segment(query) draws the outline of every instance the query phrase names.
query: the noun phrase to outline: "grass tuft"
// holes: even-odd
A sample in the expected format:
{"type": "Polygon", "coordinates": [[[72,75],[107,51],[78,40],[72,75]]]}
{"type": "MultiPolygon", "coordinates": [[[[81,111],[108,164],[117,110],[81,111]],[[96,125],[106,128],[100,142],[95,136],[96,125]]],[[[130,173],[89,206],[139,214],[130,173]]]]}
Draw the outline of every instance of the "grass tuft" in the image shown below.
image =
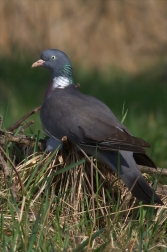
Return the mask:
{"type": "MultiPolygon", "coordinates": [[[[76,152],[72,147],[69,149],[57,150],[51,154],[35,152],[28,156],[19,163],[15,163],[17,171],[19,172],[23,184],[27,194],[22,195],[22,189],[19,183],[17,175],[13,171],[12,180],[8,181],[1,172],[1,215],[0,229],[1,245],[4,251],[93,251],[165,251],[166,247],[167,211],[167,206],[146,205],[138,204],[138,202],[110,170],[104,165],[92,158],[88,158],[82,153],[76,152]],[[12,183],[16,184],[17,197],[14,196],[11,189],[12,183]]],[[[167,198],[164,196],[163,201],[167,205],[167,198]]],[[[12,156],[11,152],[12,148],[8,148],[9,155],[12,156]]]]}

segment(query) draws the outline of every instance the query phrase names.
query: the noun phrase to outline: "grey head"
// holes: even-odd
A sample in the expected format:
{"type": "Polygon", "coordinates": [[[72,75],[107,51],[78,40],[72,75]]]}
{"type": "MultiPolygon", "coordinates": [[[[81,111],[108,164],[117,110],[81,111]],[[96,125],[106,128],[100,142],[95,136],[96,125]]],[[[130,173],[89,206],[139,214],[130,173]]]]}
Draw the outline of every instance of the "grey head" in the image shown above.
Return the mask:
{"type": "Polygon", "coordinates": [[[68,78],[70,84],[73,84],[73,78],[72,65],[69,59],[65,53],[57,49],[49,49],[44,51],[43,51],[41,55],[39,60],[38,60],[32,64],[32,67],[38,67],[38,66],[47,68],[50,70],[52,79],[60,77],[68,78]]]}

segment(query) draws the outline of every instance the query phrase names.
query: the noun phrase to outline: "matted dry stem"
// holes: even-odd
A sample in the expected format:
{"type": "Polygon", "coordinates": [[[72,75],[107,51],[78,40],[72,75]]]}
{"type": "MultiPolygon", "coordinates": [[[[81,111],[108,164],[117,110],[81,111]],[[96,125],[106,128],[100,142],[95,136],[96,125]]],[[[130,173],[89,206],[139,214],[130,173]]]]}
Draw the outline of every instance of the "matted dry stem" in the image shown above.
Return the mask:
{"type": "MultiPolygon", "coordinates": [[[[84,153],[76,152],[72,147],[68,150],[58,151],[50,161],[51,154],[39,153],[31,155],[16,166],[17,171],[20,175],[25,189],[34,170],[37,169],[36,174],[29,185],[30,188],[35,183],[36,190],[30,206],[35,217],[39,199],[41,198],[47,184],[47,180],[41,185],[42,180],[51,177],[52,181],[51,182],[50,194],[56,195],[57,199],[57,204],[62,206],[63,210],[61,218],[63,223],[67,217],[68,219],[69,213],[75,220],[81,217],[83,213],[87,212],[90,217],[97,220],[97,214],[101,223],[105,224],[108,216],[112,217],[112,214],[115,210],[115,205],[119,198],[120,204],[119,210],[125,211],[124,217],[126,221],[135,204],[136,200],[122,182],[108,167],[94,159],[92,157],[84,162],[65,172],[56,175],[56,172],[85,158],[84,153]]],[[[17,174],[13,174],[13,181],[16,186],[17,184],[17,192],[20,196],[20,201],[22,198],[21,189],[17,174]]],[[[57,207],[55,203],[51,205],[52,212],[57,207]]],[[[1,194],[5,195],[7,192],[7,187],[1,194]]]]}
{"type": "MultiPolygon", "coordinates": [[[[57,208],[61,209],[59,219],[60,228],[66,227],[70,226],[69,232],[69,236],[71,240],[71,244],[79,244],[88,238],[86,225],[82,225],[82,232],[79,224],[85,215],[87,220],[92,222],[90,238],[99,228],[107,227],[106,231],[106,237],[110,236],[110,242],[105,251],[111,251],[115,247],[113,239],[109,230],[114,230],[120,238],[119,242],[121,245],[121,240],[125,239],[126,231],[128,232],[130,218],[140,207],[137,200],[132,196],[130,192],[112,171],[103,164],[99,162],[92,157],[86,158],[82,152],[77,152],[71,147],[61,151],[57,151],[55,155],[47,154],[43,152],[30,155],[20,163],[15,166],[20,176],[25,189],[29,191],[34,190],[31,196],[31,200],[29,208],[29,221],[34,222],[38,215],[46,189],[49,182],[49,206],[45,217],[46,221],[44,228],[47,233],[54,234],[54,229],[52,226],[52,221],[55,217],[57,208]],[[83,159],[86,159],[82,164],[77,164],[72,168],[62,173],[58,174],[61,170],[70,165],[74,164],[83,159]],[[33,179],[31,179],[33,172],[35,172],[33,179]],[[117,225],[113,224],[117,222],[117,225]],[[121,222],[119,221],[121,217],[121,222]]],[[[24,216],[26,205],[29,199],[29,195],[23,195],[21,187],[16,173],[12,173],[12,182],[16,185],[17,195],[19,195],[18,204],[20,210],[16,212],[15,217],[19,224],[24,216]]],[[[1,192],[0,195],[3,199],[2,209],[6,209],[9,188],[4,176],[2,176],[1,192]]],[[[149,206],[156,209],[155,222],[161,214],[165,206],[149,206]]],[[[97,237],[91,246],[95,248],[104,243],[103,237],[97,237]]],[[[5,218],[9,220],[5,222],[5,229],[9,233],[8,221],[13,218],[5,212],[5,218]]],[[[166,221],[167,217],[166,214],[159,225],[163,226],[166,221]]],[[[135,239],[133,245],[131,240],[128,245],[131,249],[135,243],[135,239]]],[[[166,195],[162,199],[164,203],[167,202],[166,195]]],[[[68,252],[73,250],[69,247],[68,252]]]]}

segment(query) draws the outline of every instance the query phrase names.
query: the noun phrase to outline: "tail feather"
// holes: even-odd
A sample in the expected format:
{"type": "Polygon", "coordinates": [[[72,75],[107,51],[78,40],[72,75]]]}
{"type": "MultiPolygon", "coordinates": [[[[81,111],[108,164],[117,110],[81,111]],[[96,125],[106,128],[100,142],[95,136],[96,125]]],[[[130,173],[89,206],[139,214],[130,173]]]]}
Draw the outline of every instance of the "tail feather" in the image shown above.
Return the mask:
{"type": "Polygon", "coordinates": [[[157,168],[157,166],[155,164],[146,154],[142,153],[133,153],[133,156],[137,164],[140,165],[147,166],[153,168],[157,168]]]}
{"type": "Polygon", "coordinates": [[[149,203],[154,202],[159,204],[163,204],[159,197],[149,185],[145,179],[143,177],[137,166],[135,161],[133,157],[133,153],[132,152],[120,151],[120,162],[121,166],[120,168],[121,172],[120,173],[120,177],[128,188],[129,188],[134,196],[138,199],[147,203],[149,203]]]}
{"type": "Polygon", "coordinates": [[[96,157],[103,162],[108,166],[115,172],[118,174],[125,184],[136,198],[141,201],[148,203],[154,202],[159,204],[163,204],[163,203],[158,196],[143,177],[137,166],[137,165],[133,157],[133,153],[128,151],[118,151],[120,152],[114,151],[96,150],[93,148],[87,146],[83,147],[84,146],[80,147],[87,153],[96,157]]]}
{"type": "Polygon", "coordinates": [[[132,194],[137,198],[142,201],[148,203],[154,202],[159,204],[163,204],[163,203],[154,191],[148,184],[143,177],[140,177],[134,185],[134,186],[131,190],[132,194]]]}

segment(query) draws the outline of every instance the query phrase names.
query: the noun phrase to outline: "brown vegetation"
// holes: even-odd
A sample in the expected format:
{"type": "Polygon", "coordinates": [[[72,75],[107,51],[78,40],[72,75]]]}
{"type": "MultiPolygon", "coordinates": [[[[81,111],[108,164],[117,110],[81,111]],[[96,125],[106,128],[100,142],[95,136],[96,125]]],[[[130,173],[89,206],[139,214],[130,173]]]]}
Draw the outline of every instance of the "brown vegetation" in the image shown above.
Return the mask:
{"type": "Polygon", "coordinates": [[[52,48],[58,48],[64,50],[68,55],[73,57],[73,60],[82,62],[83,66],[87,66],[101,69],[109,65],[114,65],[130,71],[136,71],[140,67],[144,67],[156,60],[165,55],[165,50],[167,41],[166,24],[167,18],[166,14],[167,2],[163,0],[151,1],[109,1],[105,0],[101,1],[79,1],[75,0],[69,1],[64,1],[60,0],[54,1],[1,1],[0,47],[4,54],[12,54],[13,46],[21,50],[23,54],[30,50],[34,51],[38,54],[45,49],[52,48]]]}

